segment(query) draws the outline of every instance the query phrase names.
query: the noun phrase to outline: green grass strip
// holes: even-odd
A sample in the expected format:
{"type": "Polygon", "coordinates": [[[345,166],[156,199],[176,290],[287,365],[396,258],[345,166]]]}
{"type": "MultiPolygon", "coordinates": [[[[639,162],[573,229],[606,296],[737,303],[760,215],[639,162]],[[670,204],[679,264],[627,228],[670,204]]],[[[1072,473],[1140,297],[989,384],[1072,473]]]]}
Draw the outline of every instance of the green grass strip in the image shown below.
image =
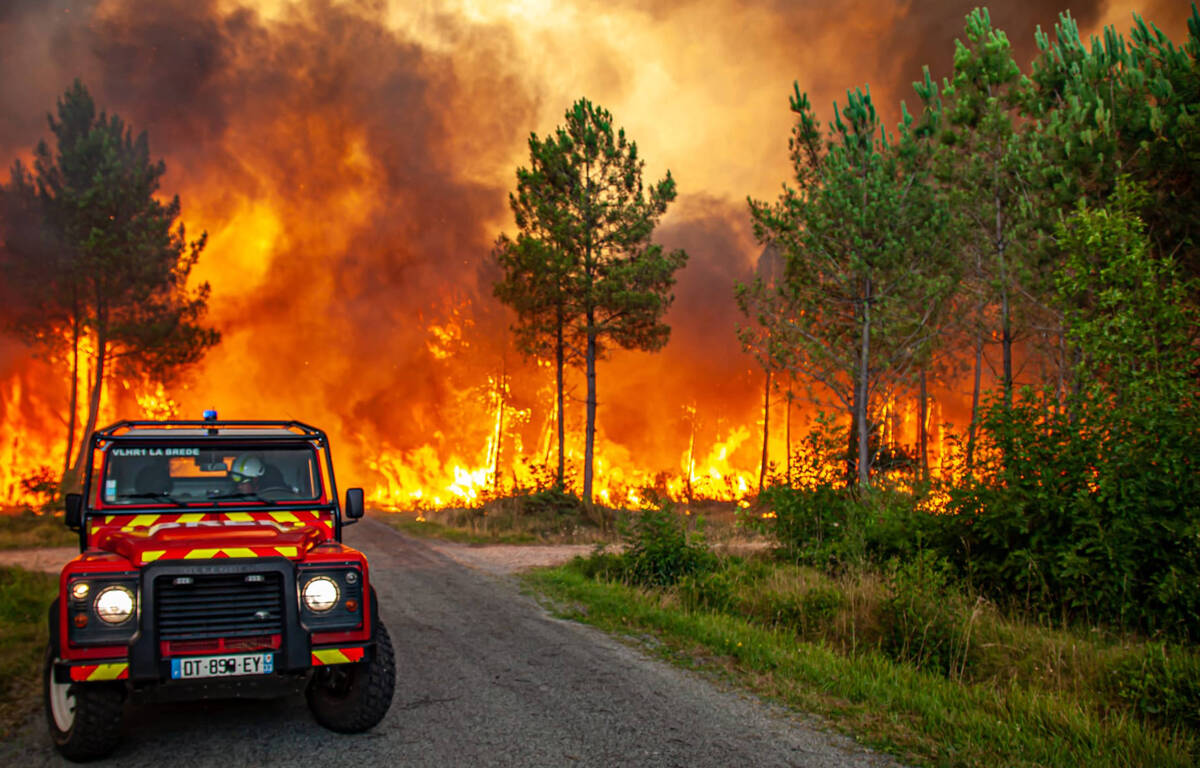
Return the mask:
{"type": "Polygon", "coordinates": [[[14,514],[0,514],[0,550],[77,546],[79,541],[78,534],[65,527],[62,517],[50,514],[36,515],[31,512],[22,512],[14,514]]]}
{"type": "Polygon", "coordinates": [[[57,591],[57,576],[10,567],[0,567],[0,737],[7,738],[14,728],[30,714],[40,697],[40,681],[44,649],[48,638],[47,619],[48,608],[57,591]]]}
{"type": "Polygon", "coordinates": [[[543,543],[541,539],[531,533],[498,531],[490,533],[474,533],[464,528],[449,526],[433,521],[419,521],[409,517],[397,514],[380,513],[372,515],[373,519],[378,520],[399,531],[418,538],[436,539],[472,545],[516,544],[522,545],[543,543]]]}
{"type": "Polygon", "coordinates": [[[860,740],[911,763],[944,766],[1192,766],[1196,743],[1193,734],[1159,730],[1131,717],[1102,717],[1066,696],[1013,687],[1001,690],[991,685],[965,685],[891,660],[872,650],[848,657],[817,644],[799,641],[792,633],[763,628],[740,617],[705,611],[688,611],[660,600],[658,595],[616,583],[591,581],[569,567],[529,573],[527,582],[552,600],[561,615],[625,635],[652,633],[661,641],[657,652],[676,663],[719,671],[741,686],[827,718],[860,740]]]}

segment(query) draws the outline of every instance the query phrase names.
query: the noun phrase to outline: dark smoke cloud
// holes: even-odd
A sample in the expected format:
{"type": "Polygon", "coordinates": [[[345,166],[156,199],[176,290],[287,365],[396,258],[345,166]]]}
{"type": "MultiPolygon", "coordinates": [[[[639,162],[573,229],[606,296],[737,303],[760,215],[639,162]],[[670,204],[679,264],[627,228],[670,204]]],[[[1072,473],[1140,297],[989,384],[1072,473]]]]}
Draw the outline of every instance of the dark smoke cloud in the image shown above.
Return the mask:
{"type": "MultiPolygon", "coordinates": [[[[414,416],[416,402],[428,413],[448,394],[424,345],[425,326],[449,306],[468,301],[484,316],[494,311],[474,276],[505,213],[504,190],[462,177],[465,158],[455,156],[457,136],[474,133],[488,138],[469,163],[495,166],[527,129],[532,100],[499,56],[510,44],[503,29],[473,28],[470,66],[425,49],[388,28],[380,8],[301,2],[281,21],[267,21],[251,9],[221,13],[216,2],[134,0],[99,11],[89,2],[50,9],[35,1],[7,7],[0,19],[0,51],[4,51],[0,115],[21,116],[0,124],[0,144],[12,157],[44,135],[45,114],[73,77],[81,76],[99,105],[149,133],[152,151],[169,160],[165,187],[182,195],[185,214],[202,208],[207,226],[219,229],[247,203],[268,202],[285,224],[268,250],[270,264],[246,265],[233,258],[221,265],[212,306],[230,344],[212,351],[196,393],[231,394],[220,380],[240,379],[242,408],[286,409],[290,415],[356,414],[356,429],[419,445],[440,426],[414,416]],[[249,266],[266,274],[254,291],[221,296],[219,290],[239,287],[238,270],[249,266]],[[19,87],[16,69],[35,66],[41,75],[19,87]],[[504,109],[486,110],[486,94],[502,92],[504,109]],[[250,336],[241,344],[230,330],[250,336]]],[[[217,259],[212,247],[201,259],[217,259]]]]}

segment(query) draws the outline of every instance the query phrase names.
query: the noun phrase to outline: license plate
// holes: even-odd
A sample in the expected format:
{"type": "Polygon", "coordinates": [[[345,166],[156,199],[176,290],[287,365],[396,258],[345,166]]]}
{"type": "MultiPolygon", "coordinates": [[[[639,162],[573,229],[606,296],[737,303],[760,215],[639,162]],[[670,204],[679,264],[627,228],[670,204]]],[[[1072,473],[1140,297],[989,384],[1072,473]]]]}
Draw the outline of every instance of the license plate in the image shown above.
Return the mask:
{"type": "Polygon", "coordinates": [[[187,679],[265,674],[273,673],[274,654],[269,653],[174,658],[171,661],[171,679],[187,679]]]}

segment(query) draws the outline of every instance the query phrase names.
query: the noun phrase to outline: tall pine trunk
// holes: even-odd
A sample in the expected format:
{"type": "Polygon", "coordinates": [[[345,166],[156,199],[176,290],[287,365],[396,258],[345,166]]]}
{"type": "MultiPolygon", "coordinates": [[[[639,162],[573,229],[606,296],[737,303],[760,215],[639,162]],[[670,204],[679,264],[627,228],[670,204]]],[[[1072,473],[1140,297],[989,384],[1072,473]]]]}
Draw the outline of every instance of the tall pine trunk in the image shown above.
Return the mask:
{"type": "Polygon", "coordinates": [[[973,383],[970,420],[968,428],[968,436],[966,452],[966,466],[969,471],[973,467],[975,446],[978,428],[978,416],[981,393],[981,377],[983,357],[983,333],[981,329],[977,329],[975,343],[974,379],[973,383]]]}
{"type": "Polygon", "coordinates": [[[95,429],[98,418],[106,369],[107,345],[106,323],[102,312],[98,312],[96,344],[96,363],[90,388],[88,414],[75,460],[71,470],[73,486],[81,491],[86,491],[83,485],[86,479],[82,477],[85,456],[90,448],[90,436],[95,429]]]}
{"type": "Polygon", "coordinates": [[[847,442],[845,456],[845,485],[848,490],[857,483],[857,452],[858,430],[858,398],[859,390],[856,382],[854,386],[850,428],[847,435],[847,442]]]}
{"type": "Polygon", "coordinates": [[[921,480],[926,482],[929,478],[929,473],[927,427],[927,411],[928,405],[927,382],[927,371],[923,366],[920,372],[919,389],[918,426],[918,440],[921,480]]]}
{"type": "Polygon", "coordinates": [[[558,447],[556,480],[558,490],[565,490],[564,472],[565,466],[564,375],[565,356],[564,347],[564,333],[563,329],[564,321],[560,310],[557,320],[555,353],[556,352],[557,412],[557,441],[558,447]]]}
{"type": "Polygon", "coordinates": [[[687,470],[686,487],[686,497],[689,504],[693,501],[693,494],[692,477],[694,470],[694,455],[696,432],[696,424],[695,409],[693,408],[689,440],[687,470]]]}
{"type": "Polygon", "coordinates": [[[864,488],[870,485],[868,403],[869,392],[869,361],[871,322],[870,307],[872,295],[871,279],[867,277],[864,281],[863,313],[861,335],[859,368],[854,401],[857,426],[857,454],[858,470],[857,477],[859,486],[864,488]]]}
{"type": "Polygon", "coordinates": [[[502,362],[502,371],[499,379],[497,392],[498,398],[498,412],[495,439],[495,451],[493,465],[493,493],[499,493],[502,442],[503,436],[504,414],[506,402],[506,389],[507,367],[505,358],[502,362]]]}
{"type": "Polygon", "coordinates": [[[1013,395],[1012,334],[1010,311],[1010,291],[1008,269],[1006,258],[1006,243],[1004,235],[1004,222],[1002,202],[999,195],[999,186],[998,169],[995,168],[993,181],[995,217],[994,245],[1000,274],[1001,306],[1001,334],[1003,369],[1003,394],[1006,407],[1011,408],[1013,395]]]}
{"type": "Polygon", "coordinates": [[[792,466],[791,434],[792,404],[793,395],[789,387],[786,400],[787,404],[787,409],[785,415],[785,438],[787,485],[792,488],[793,479],[792,466]]]}
{"type": "Polygon", "coordinates": [[[1003,364],[1003,393],[1006,407],[1011,408],[1013,404],[1013,396],[1014,380],[1012,351],[1013,339],[1011,324],[1009,294],[1006,287],[1002,294],[1002,326],[1001,333],[1003,364]]]}
{"type": "Polygon", "coordinates": [[[769,457],[768,443],[769,437],[769,403],[771,379],[771,371],[770,367],[765,367],[765,379],[763,405],[764,414],[763,421],[763,438],[759,481],[758,486],[759,493],[761,493],[764,487],[769,457]]]}
{"type": "Polygon", "coordinates": [[[584,503],[590,504],[592,500],[593,478],[593,463],[596,408],[597,404],[596,391],[596,334],[594,324],[594,312],[590,307],[587,312],[586,371],[587,388],[583,499],[584,503]]]}
{"type": "Polygon", "coordinates": [[[79,345],[81,333],[81,320],[78,309],[78,303],[75,301],[72,317],[72,351],[71,380],[69,396],[69,410],[67,424],[67,438],[65,451],[61,486],[65,486],[68,481],[74,448],[74,441],[77,424],[78,395],[79,355],[79,345]]]}

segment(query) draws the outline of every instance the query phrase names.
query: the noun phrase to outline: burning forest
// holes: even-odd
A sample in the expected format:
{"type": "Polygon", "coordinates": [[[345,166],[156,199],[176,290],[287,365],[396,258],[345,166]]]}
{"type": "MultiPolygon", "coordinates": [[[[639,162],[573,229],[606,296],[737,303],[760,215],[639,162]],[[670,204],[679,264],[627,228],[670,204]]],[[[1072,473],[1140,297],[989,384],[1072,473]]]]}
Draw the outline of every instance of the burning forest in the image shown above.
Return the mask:
{"type": "MultiPolygon", "coordinates": [[[[102,108],[148,136],[151,157],[166,161],[158,197],[178,195],[189,242],[207,234],[187,285],[210,285],[204,322],[222,337],[194,362],[165,376],[119,364],[106,375],[96,421],[165,416],[193,418],[210,406],[229,418],[293,418],[325,425],[374,505],[392,510],[467,504],[552,484],[557,428],[553,360],[521,355],[512,336],[513,313],[492,296],[500,272],[492,255],[497,233],[514,231],[507,199],[530,132],[548,136],[581,89],[610,107],[646,157],[648,179],[674,173],[680,196],[654,232],[654,241],[689,254],[664,321],[671,336],[660,352],[614,350],[600,362],[594,499],[604,505],[638,507],[648,498],[747,500],[767,484],[841,475],[840,460],[806,438],[823,413],[848,430],[844,408],[782,357],[758,354],[737,332],[756,323],[735,301],[735,287],[770,272],[773,256],[746,210],[746,196],[771,202],[788,173],[786,92],[798,77],[819,107],[844,98],[845,86],[869,80],[886,123],[895,124],[924,63],[946,76],[968,3],[894,11],[866,2],[840,22],[827,21],[821,7],[663,3],[650,10],[584,1],[564,9],[515,2],[498,9],[468,1],[417,12],[388,3],[84,0],[50,3],[19,0],[0,9],[0,155],[31,168],[56,98],[78,77],[102,108]],[[848,61],[842,52],[868,36],[877,43],[863,61],[848,61]]],[[[39,346],[15,331],[0,335],[0,504],[36,504],[61,478],[86,418],[86,394],[70,414],[71,389],[85,393],[95,372],[95,339],[86,332],[73,345],[64,325],[56,342],[39,346]]],[[[978,346],[973,338],[956,338],[920,396],[914,377],[887,385],[872,402],[871,450],[913,483],[920,454],[935,475],[958,467],[973,409],[973,376],[988,390],[1002,380],[998,327],[978,346]]],[[[567,485],[579,490],[584,449],[584,377],[570,366],[565,386],[567,485]]],[[[1022,67],[1037,54],[1033,27],[1053,28],[1055,16],[1028,2],[995,19],[1009,31],[1022,67]]],[[[1016,343],[1015,384],[1046,382],[1044,357],[1032,331],[1016,343]]],[[[1073,12],[1084,30],[1125,18],[1123,10],[1090,3],[1073,12]]],[[[1179,39],[1184,16],[1162,12],[1154,18],[1179,39]]],[[[5,290],[6,328],[22,299],[5,290]]]]}

